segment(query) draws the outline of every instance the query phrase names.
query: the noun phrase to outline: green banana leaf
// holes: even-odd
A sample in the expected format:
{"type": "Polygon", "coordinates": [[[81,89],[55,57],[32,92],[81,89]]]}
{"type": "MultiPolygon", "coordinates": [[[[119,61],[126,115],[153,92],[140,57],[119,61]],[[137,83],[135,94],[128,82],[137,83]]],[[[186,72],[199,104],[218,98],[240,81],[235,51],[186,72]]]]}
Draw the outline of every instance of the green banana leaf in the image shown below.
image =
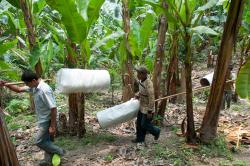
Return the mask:
{"type": "Polygon", "coordinates": [[[149,39],[149,38],[151,35],[153,31],[153,29],[152,31],[155,21],[153,14],[149,13],[148,13],[145,18],[141,26],[140,31],[140,46],[142,49],[142,50],[147,47],[149,39]]]}
{"type": "Polygon", "coordinates": [[[40,47],[36,45],[31,51],[30,54],[31,52],[31,56],[29,56],[29,64],[32,65],[30,66],[34,68],[38,61],[39,61],[40,57],[42,57],[42,53],[41,48],[38,48],[40,47]]]}
{"type": "Polygon", "coordinates": [[[78,43],[78,44],[83,42],[86,39],[87,35],[87,23],[79,13],[78,13],[76,5],[74,1],[72,0],[46,0],[47,4],[52,8],[56,10],[61,14],[62,18],[61,18],[63,23],[66,28],[69,38],[74,42],[78,43]]]}
{"type": "Polygon", "coordinates": [[[193,28],[191,28],[191,31],[199,34],[205,34],[216,35],[217,37],[218,33],[217,32],[210,28],[205,26],[197,26],[193,28]]]}
{"type": "Polygon", "coordinates": [[[0,57],[2,55],[10,49],[14,47],[17,43],[18,40],[16,38],[15,40],[1,44],[3,43],[0,43],[0,57]]]}
{"type": "Polygon", "coordinates": [[[199,12],[204,11],[213,7],[216,6],[217,2],[218,4],[218,0],[211,0],[209,1],[204,5],[198,8],[195,12],[199,12]]]}
{"type": "Polygon", "coordinates": [[[236,90],[238,95],[242,98],[250,100],[250,59],[248,59],[247,63],[241,67],[241,68],[236,80],[236,90]]]}
{"type": "Polygon", "coordinates": [[[11,5],[17,8],[20,8],[19,0],[7,0],[11,5]]]}
{"type": "Polygon", "coordinates": [[[88,30],[92,24],[98,19],[100,11],[100,9],[103,4],[105,0],[90,0],[89,4],[88,5],[87,13],[88,17],[88,30]]]}

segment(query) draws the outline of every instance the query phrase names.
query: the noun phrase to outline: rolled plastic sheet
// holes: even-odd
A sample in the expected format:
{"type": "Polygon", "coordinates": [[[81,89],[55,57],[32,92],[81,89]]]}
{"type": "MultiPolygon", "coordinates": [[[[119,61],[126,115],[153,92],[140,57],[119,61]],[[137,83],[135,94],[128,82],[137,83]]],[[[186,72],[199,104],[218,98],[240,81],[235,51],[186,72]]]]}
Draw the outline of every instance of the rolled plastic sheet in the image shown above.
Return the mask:
{"type": "MultiPolygon", "coordinates": [[[[211,85],[213,80],[214,72],[213,72],[211,73],[210,73],[201,78],[200,81],[201,86],[210,86],[211,85]]],[[[237,74],[232,72],[232,80],[236,80],[237,75],[235,75],[237,74]]]]}
{"type": "Polygon", "coordinates": [[[208,74],[200,79],[200,82],[201,86],[208,86],[212,84],[212,83],[214,72],[213,72],[209,74],[208,74]]]}
{"type": "Polygon", "coordinates": [[[139,110],[139,101],[135,99],[132,99],[126,102],[104,110],[97,113],[97,118],[101,128],[107,128],[131,120],[136,117],[139,110]]]}
{"type": "Polygon", "coordinates": [[[67,94],[72,93],[77,93],[81,92],[86,93],[104,90],[109,88],[110,83],[111,81],[109,72],[106,70],[94,70],[76,69],[62,68],[57,72],[56,79],[56,89],[58,92],[67,94]]]}

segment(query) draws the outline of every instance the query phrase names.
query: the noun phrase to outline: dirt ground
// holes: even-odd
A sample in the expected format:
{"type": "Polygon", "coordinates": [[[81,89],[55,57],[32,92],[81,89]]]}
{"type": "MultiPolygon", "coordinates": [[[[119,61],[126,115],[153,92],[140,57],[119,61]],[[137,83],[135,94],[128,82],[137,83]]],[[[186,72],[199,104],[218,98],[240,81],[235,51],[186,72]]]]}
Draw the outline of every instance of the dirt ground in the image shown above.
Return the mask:
{"type": "MultiPolygon", "coordinates": [[[[67,153],[62,159],[62,165],[69,166],[88,166],[115,165],[119,166],[144,165],[192,165],[196,166],[207,165],[250,165],[250,146],[246,145],[242,145],[236,153],[231,153],[232,157],[224,156],[210,156],[205,152],[198,150],[196,151],[197,147],[190,147],[185,144],[185,137],[177,136],[180,131],[180,125],[185,115],[185,108],[181,104],[179,105],[169,104],[169,108],[166,113],[166,118],[164,121],[164,127],[161,127],[161,134],[158,141],[154,141],[153,136],[147,133],[146,140],[146,144],[135,144],[130,141],[135,137],[134,121],[128,122],[112,128],[106,129],[100,129],[93,112],[90,114],[88,113],[86,117],[87,131],[86,135],[81,139],[69,136],[61,136],[56,139],[56,144],[66,149],[67,153]]],[[[36,165],[43,157],[43,152],[33,144],[34,137],[33,137],[36,132],[36,127],[25,130],[18,130],[11,133],[11,135],[15,135],[16,139],[16,145],[18,157],[21,165],[26,166],[31,166],[36,165]]],[[[241,119],[234,118],[238,116],[245,118],[249,116],[249,114],[246,109],[241,113],[231,110],[239,107],[244,109],[244,106],[238,104],[232,106],[230,110],[221,111],[221,120],[226,119],[235,120],[232,124],[241,119]]],[[[196,128],[199,126],[205,109],[204,104],[194,104],[196,128]]],[[[248,117],[245,124],[250,124],[250,120],[248,117]]]]}

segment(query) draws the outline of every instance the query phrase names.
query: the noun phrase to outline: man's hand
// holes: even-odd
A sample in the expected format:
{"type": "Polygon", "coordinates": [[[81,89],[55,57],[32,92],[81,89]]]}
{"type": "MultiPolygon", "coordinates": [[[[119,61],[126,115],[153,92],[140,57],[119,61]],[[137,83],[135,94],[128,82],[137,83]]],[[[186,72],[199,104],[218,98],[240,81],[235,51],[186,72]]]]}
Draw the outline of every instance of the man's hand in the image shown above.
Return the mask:
{"type": "Polygon", "coordinates": [[[0,80],[0,86],[4,86],[7,82],[8,81],[0,80]]]}
{"type": "Polygon", "coordinates": [[[148,120],[152,120],[153,118],[153,114],[154,113],[151,112],[147,113],[147,118],[148,120]]]}
{"type": "Polygon", "coordinates": [[[140,98],[139,94],[135,94],[135,97],[134,98],[138,100],[140,98]]]}
{"type": "Polygon", "coordinates": [[[56,128],[54,127],[49,127],[49,133],[52,137],[53,136],[56,134],[56,128]]]}

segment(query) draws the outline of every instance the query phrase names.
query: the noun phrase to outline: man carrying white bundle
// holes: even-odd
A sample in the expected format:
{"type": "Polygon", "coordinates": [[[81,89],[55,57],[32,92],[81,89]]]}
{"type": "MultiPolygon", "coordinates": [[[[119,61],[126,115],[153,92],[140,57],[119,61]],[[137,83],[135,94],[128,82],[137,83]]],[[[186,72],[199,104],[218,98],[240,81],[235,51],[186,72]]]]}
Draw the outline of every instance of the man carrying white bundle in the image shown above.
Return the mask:
{"type": "Polygon", "coordinates": [[[154,126],[151,122],[153,118],[153,115],[155,111],[154,104],[154,99],[155,101],[154,94],[153,84],[148,75],[147,67],[141,66],[137,68],[136,69],[137,73],[137,77],[139,80],[139,92],[136,96],[136,98],[140,100],[140,109],[137,116],[136,129],[136,139],[132,140],[133,143],[141,143],[145,142],[145,138],[147,130],[150,134],[152,134],[153,135],[155,140],[159,140],[158,139],[160,135],[160,129],[154,126]]]}

